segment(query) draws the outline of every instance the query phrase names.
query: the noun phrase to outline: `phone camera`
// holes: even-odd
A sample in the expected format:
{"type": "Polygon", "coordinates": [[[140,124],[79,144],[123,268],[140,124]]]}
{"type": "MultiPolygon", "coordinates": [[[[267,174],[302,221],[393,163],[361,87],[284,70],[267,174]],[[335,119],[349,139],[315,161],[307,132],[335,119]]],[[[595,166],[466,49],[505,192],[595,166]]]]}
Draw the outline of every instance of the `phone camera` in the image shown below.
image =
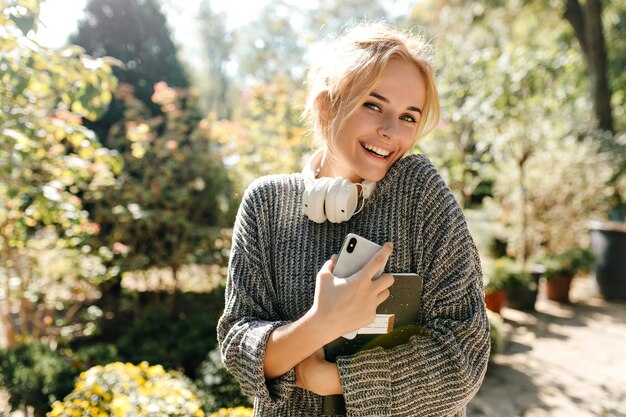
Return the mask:
{"type": "Polygon", "coordinates": [[[348,244],[347,251],[348,253],[352,253],[353,252],[355,247],[357,243],[357,239],[355,238],[351,238],[348,244]]]}

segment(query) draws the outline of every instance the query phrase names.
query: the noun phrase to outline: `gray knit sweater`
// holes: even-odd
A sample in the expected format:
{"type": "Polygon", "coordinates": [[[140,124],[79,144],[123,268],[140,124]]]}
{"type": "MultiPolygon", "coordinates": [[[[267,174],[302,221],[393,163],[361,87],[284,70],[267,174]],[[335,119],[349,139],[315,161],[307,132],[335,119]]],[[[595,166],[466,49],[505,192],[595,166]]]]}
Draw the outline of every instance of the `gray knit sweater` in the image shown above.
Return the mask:
{"type": "Polygon", "coordinates": [[[348,415],[368,417],[385,416],[464,416],[466,405],[479,388],[485,372],[489,353],[489,329],[485,311],[479,258],[460,208],[442,179],[426,157],[412,154],[396,162],[381,181],[361,212],[345,223],[314,223],[302,213],[301,204],[304,182],[302,174],[277,175],[260,178],[247,189],[236,218],[227,284],[225,309],[218,325],[218,337],[225,366],[239,381],[244,392],[254,397],[254,416],[321,416],[321,397],[295,386],[294,369],[277,378],[266,382],[263,370],[263,358],[267,339],[275,328],[301,317],[313,304],[316,275],[324,262],[340,249],[344,237],[351,231],[380,244],[389,241],[394,242],[394,250],[386,266],[386,272],[414,272],[424,277],[420,316],[420,323],[426,330],[405,344],[389,350],[377,348],[337,359],[348,415]]]}

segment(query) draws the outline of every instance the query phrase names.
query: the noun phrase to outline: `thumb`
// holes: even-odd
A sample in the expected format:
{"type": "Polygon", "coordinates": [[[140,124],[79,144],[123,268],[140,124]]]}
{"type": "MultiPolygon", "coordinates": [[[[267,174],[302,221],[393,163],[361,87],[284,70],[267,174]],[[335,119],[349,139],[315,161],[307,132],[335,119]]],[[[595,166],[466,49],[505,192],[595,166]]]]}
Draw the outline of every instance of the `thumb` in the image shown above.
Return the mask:
{"type": "Polygon", "coordinates": [[[322,267],[321,266],[320,272],[328,272],[332,274],[332,270],[334,269],[334,263],[336,258],[333,254],[333,257],[325,262],[322,267]]]}

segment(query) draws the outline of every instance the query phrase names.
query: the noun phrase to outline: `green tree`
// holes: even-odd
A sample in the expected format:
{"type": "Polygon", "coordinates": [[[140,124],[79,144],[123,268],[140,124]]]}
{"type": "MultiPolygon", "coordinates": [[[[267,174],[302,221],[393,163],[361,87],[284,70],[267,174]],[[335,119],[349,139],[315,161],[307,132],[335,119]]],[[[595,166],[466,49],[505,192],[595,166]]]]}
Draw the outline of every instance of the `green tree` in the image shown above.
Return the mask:
{"type": "MultiPolygon", "coordinates": [[[[121,275],[124,271],[141,270],[153,267],[170,268],[174,278],[174,287],[168,289],[173,297],[177,289],[177,275],[182,264],[210,262],[209,256],[220,225],[231,223],[224,216],[230,212],[230,184],[222,163],[220,149],[211,137],[210,123],[202,118],[198,110],[197,96],[193,90],[172,88],[165,83],[157,83],[152,98],[153,102],[161,107],[162,116],[152,116],[143,102],[134,96],[131,86],[122,84],[115,95],[126,109],[124,119],[113,126],[105,142],[107,146],[118,151],[124,157],[124,168],[115,185],[88,195],[88,209],[101,232],[91,240],[94,246],[113,249],[112,261],[121,275]]],[[[120,285],[117,280],[110,285],[120,285]]],[[[171,296],[170,307],[174,300],[171,296]]]]}
{"type": "Polygon", "coordinates": [[[297,85],[303,81],[306,52],[301,33],[295,25],[297,12],[283,0],[277,0],[268,3],[262,8],[257,19],[239,28],[236,33],[235,38],[234,55],[238,65],[238,77],[249,85],[253,85],[258,82],[270,82],[278,76],[297,85]]]}
{"type": "Polygon", "coordinates": [[[226,163],[231,166],[232,178],[240,198],[244,189],[257,177],[270,174],[298,172],[302,170],[303,157],[310,148],[309,140],[304,134],[304,128],[300,118],[304,101],[305,92],[290,85],[288,81],[279,76],[270,82],[261,82],[245,94],[246,99],[242,106],[242,113],[231,120],[218,121],[212,125],[213,134],[222,148],[226,163]]]}
{"type": "Polygon", "coordinates": [[[116,82],[106,59],[93,59],[72,46],[57,52],[39,45],[25,34],[35,29],[39,11],[39,1],[1,0],[0,5],[0,29],[3,34],[0,40],[0,65],[2,69],[0,89],[0,239],[0,311],[7,327],[9,344],[15,343],[14,333],[41,335],[44,318],[36,305],[47,305],[51,285],[55,278],[49,265],[42,263],[40,248],[42,242],[52,242],[51,249],[70,251],[83,245],[87,235],[98,231],[83,208],[82,193],[89,188],[95,190],[114,181],[113,172],[119,172],[120,165],[114,153],[101,147],[93,133],[82,125],[81,118],[95,120],[105,112],[116,82]],[[19,310],[17,322],[11,315],[19,310]]]}
{"type": "Polygon", "coordinates": [[[614,133],[611,97],[612,93],[610,85],[607,49],[602,16],[603,12],[602,0],[586,0],[583,4],[578,0],[566,0],[564,16],[570,23],[578,40],[587,65],[589,75],[592,85],[593,108],[599,129],[614,133]]]}
{"type": "MultiPolygon", "coordinates": [[[[189,87],[189,81],[185,70],[177,56],[178,51],[172,40],[165,16],[161,12],[158,0],[89,0],[85,10],[85,18],[79,23],[78,32],[70,37],[71,42],[84,48],[86,52],[96,57],[111,56],[122,62],[123,66],[114,69],[114,74],[120,82],[132,85],[135,90],[135,95],[148,106],[154,116],[160,113],[160,108],[151,101],[154,85],[162,80],[174,87],[189,87]]],[[[123,117],[124,110],[121,103],[114,101],[107,115],[91,127],[104,139],[111,126],[123,117]]]]}
{"type": "Polygon", "coordinates": [[[231,77],[227,72],[227,66],[232,58],[232,53],[234,41],[233,34],[225,28],[225,17],[223,13],[215,13],[211,8],[211,0],[203,0],[200,6],[198,17],[200,41],[204,52],[204,60],[203,69],[195,76],[206,109],[215,114],[218,119],[228,119],[232,117],[234,104],[234,83],[231,77]]]}

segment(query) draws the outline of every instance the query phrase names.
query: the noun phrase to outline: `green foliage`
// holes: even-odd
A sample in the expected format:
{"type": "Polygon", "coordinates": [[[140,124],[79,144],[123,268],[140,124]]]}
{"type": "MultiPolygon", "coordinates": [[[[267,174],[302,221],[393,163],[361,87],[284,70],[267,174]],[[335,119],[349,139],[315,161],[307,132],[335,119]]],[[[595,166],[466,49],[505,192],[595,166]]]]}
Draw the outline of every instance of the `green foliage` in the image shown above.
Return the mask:
{"type": "MultiPolygon", "coordinates": [[[[151,99],[154,84],[163,81],[175,87],[189,87],[188,76],[177,56],[177,49],[171,38],[165,17],[161,11],[159,3],[155,0],[120,1],[116,0],[90,0],[85,9],[85,19],[79,23],[78,32],[71,37],[70,41],[84,48],[86,52],[98,57],[103,56],[111,56],[121,61],[124,65],[115,69],[115,76],[123,83],[133,85],[137,97],[150,107],[152,114],[160,114],[159,106],[152,103],[151,99]]],[[[117,101],[105,118],[92,126],[102,138],[106,137],[109,127],[123,116],[122,106],[117,101]]]]}
{"type": "Polygon", "coordinates": [[[486,270],[488,270],[488,281],[486,286],[486,290],[503,289],[509,294],[514,294],[521,288],[528,288],[534,283],[531,273],[525,270],[514,259],[503,257],[495,260],[491,263],[486,265],[486,270]]]}
{"type": "Polygon", "coordinates": [[[71,367],[68,359],[42,342],[36,341],[24,340],[14,347],[0,350],[0,385],[6,388],[10,394],[10,402],[13,409],[25,406],[32,406],[39,415],[50,409],[50,405],[53,401],[62,398],[70,392],[78,372],[75,368],[71,367]]]}
{"type": "Polygon", "coordinates": [[[305,98],[305,90],[293,88],[283,77],[278,77],[268,83],[261,83],[250,90],[245,101],[242,114],[234,120],[225,120],[214,123],[212,129],[218,143],[222,146],[226,163],[232,166],[231,175],[237,189],[241,194],[248,184],[258,177],[269,174],[299,172],[302,168],[302,159],[306,151],[310,148],[309,139],[305,137],[303,125],[300,118],[305,98]]]}
{"type": "Polygon", "coordinates": [[[197,98],[193,91],[175,89],[162,82],[155,86],[153,102],[161,106],[162,116],[152,117],[143,103],[135,97],[130,86],[122,84],[116,95],[126,108],[124,119],[113,126],[105,142],[107,146],[118,151],[124,157],[124,169],[115,185],[88,195],[88,209],[93,219],[100,227],[100,234],[92,239],[93,246],[112,248],[109,259],[118,267],[120,272],[153,267],[171,267],[175,274],[182,265],[201,261],[212,249],[219,232],[217,226],[233,221],[226,216],[232,211],[230,204],[230,183],[222,163],[219,149],[213,141],[210,123],[202,119],[198,111],[197,98]]]}
{"type": "Polygon", "coordinates": [[[211,414],[210,417],[252,417],[253,411],[251,408],[240,406],[232,408],[223,408],[211,414]]]}
{"type": "Polygon", "coordinates": [[[121,360],[117,347],[113,344],[97,344],[79,347],[72,353],[71,358],[75,367],[82,370],[86,370],[97,365],[105,365],[108,363],[119,361],[121,360]]]}
{"type": "Polygon", "coordinates": [[[489,310],[487,310],[487,317],[489,322],[490,336],[491,347],[490,354],[490,360],[495,354],[502,353],[504,345],[503,321],[500,315],[489,310]]]}
{"type": "Polygon", "coordinates": [[[146,361],[136,365],[116,362],[103,366],[96,366],[81,374],[72,392],[62,400],[54,403],[48,417],[92,416],[105,417],[111,416],[122,417],[153,417],[166,415],[177,417],[205,417],[205,413],[202,395],[188,378],[175,371],[167,371],[160,365],[150,366],[146,361]]]}
{"type": "MultiPolygon", "coordinates": [[[[82,118],[95,119],[105,112],[116,83],[109,60],[92,58],[83,54],[80,48],[70,47],[57,51],[43,47],[22,33],[32,28],[23,21],[38,18],[39,1],[2,1],[0,5],[0,51],[6,51],[0,54],[0,142],[0,259],[0,292],[6,294],[10,305],[7,311],[16,311],[19,304],[22,313],[18,324],[24,334],[43,328],[43,323],[35,317],[33,302],[44,300],[56,272],[40,261],[42,248],[67,252],[82,246],[87,235],[97,232],[97,226],[92,223],[83,207],[82,194],[87,190],[95,190],[114,181],[114,174],[120,170],[120,162],[115,153],[100,147],[93,133],[80,124],[82,118]],[[13,284],[9,285],[9,277],[15,277],[13,284]],[[19,29],[15,21],[22,22],[19,29]]],[[[9,342],[12,343],[13,321],[7,317],[9,342]]],[[[75,271],[70,280],[85,271],[75,271]]]]}
{"type": "Polygon", "coordinates": [[[244,405],[247,406],[252,406],[251,398],[243,394],[237,380],[225,368],[221,359],[219,347],[215,347],[207,356],[200,368],[200,373],[198,376],[198,386],[206,393],[211,409],[235,407],[244,405]]]}
{"type": "Polygon", "coordinates": [[[595,255],[591,250],[582,248],[571,248],[557,253],[551,252],[542,257],[537,257],[538,261],[546,267],[545,278],[550,279],[560,276],[574,277],[579,274],[589,273],[595,261],[595,255]]]}
{"type": "Polygon", "coordinates": [[[202,0],[197,17],[198,23],[199,39],[203,53],[203,67],[194,73],[195,84],[199,88],[204,107],[210,113],[214,114],[217,119],[228,119],[232,118],[237,96],[237,80],[227,73],[226,68],[231,56],[235,41],[233,32],[226,28],[226,17],[224,12],[218,13],[214,12],[211,7],[211,0],[202,0]]]}
{"type": "Polygon", "coordinates": [[[217,323],[217,316],[206,313],[199,313],[171,318],[168,312],[154,307],[146,309],[143,315],[123,330],[116,344],[121,358],[126,361],[133,362],[144,360],[154,363],[159,363],[169,369],[181,369],[192,378],[196,378],[200,366],[207,354],[216,344],[215,330],[217,323]]]}

